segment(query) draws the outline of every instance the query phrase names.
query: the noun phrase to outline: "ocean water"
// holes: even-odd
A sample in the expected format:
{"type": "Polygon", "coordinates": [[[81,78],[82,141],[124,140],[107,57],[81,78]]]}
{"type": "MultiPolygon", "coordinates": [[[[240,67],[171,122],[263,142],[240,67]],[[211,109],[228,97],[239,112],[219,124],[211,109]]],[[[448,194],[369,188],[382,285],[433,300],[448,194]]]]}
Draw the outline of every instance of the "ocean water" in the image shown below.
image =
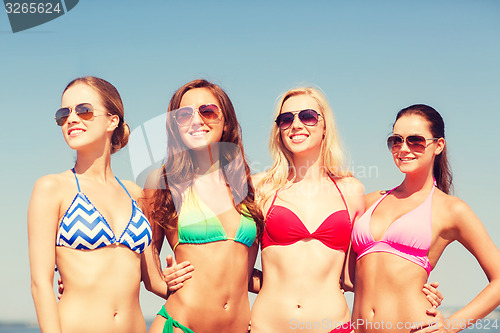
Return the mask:
{"type": "MultiPolygon", "coordinates": [[[[4,323],[0,322],[0,333],[39,333],[41,332],[37,324],[17,323],[4,323]]],[[[151,325],[152,321],[146,321],[147,329],[151,325]]]]}
{"type": "Polygon", "coordinates": [[[0,332],[5,333],[40,333],[40,329],[37,327],[26,327],[25,325],[21,324],[15,324],[11,325],[7,324],[2,324],[4,325],[0,325],[0,332]]]}
{"type": "MultiPolygon", "coordinates": [[[[40,329],[37,327],[29,327],[25,325],[21,324],[10,325],[0,324],[0,333],[40,333],[40,329]]],[[[483,329],[471,328],[461,332],[474,333],[500,333],[500,326],[496,329],[492,327],[489,329],[483,329]]],[[[297,332],[306,332],[301,330],[297,330],[297,332]]],[[[500,322],[498,324],[500,325],[500,322]]]]}
{"type": "MultiPolygon", "coordinates": [[[[465,330],[461,331],[467,333],[500,333],[500,310],[496,310],[486,318],[476,322],[475,326],[465,330]]],[[[38,328],[37,324],[29,323],[4,323],[0,322],[0,333],[40,333],[40,329],[38,328]]],[[[148,330],[153,320],[151,320],[146,320],[146,323],[148,330]]],[[[297,333],[305,333],[309,331],[302,329],[297,329],[297,333]]],[[[452,313],[449,309],[442,312],[450,312],[446,314],[449,315],[452,313]]]]}

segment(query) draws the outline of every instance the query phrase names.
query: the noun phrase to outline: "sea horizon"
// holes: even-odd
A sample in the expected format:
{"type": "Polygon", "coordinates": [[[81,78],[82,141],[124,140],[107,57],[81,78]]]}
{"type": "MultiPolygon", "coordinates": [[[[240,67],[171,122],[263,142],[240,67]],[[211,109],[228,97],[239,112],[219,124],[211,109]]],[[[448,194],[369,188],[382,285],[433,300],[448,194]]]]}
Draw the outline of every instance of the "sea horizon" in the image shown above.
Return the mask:
{"type": "MultiPolygon", "coordinates": [[[[489,333],[500,332],[500,308],[498,308],[484,318],[479,321],[472,327],[462,332],[475,333],[489,333]],[[477,325],[480,321],[481,325],[477,325]]],[[[0,320],[0,333],[35,333],[40,332],[37,321],[18,321],[0,320]]],[[[457,311],[460,307],[444,307],[439,309],[445,318],[457,311]]],[[[147,328],[149,328],[154,318],[145,318],[147,328]]]]}

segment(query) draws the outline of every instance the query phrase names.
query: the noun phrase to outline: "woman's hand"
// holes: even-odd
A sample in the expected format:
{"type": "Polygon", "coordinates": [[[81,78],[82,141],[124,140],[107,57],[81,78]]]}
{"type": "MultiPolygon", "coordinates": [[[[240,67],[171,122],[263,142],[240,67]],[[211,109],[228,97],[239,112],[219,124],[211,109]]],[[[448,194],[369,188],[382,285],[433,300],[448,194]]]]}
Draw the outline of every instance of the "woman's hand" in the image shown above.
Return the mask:
{"type": "Polygon", "coordinates": [[[441,313],[435,308],[430,309],[426,310],[426,314],[435,318],[429,319],[430,325],[425,327],[421,328],[417,326],[413,326],[413,329],[409,332],[416,333],[432,333],[430,332],[437,333],[443,333],[454,332],[450,330],[449,325],[445,325],[445,319],[441,313]]]}
{"type": "Polygon", "coordinates": [[[64,286],[62,280],[62,279],[63,278],[59,277],[58,282],[58,296],[57,296],[60,301],[62,297],[63,296],[64,286]]]}
{"type": "Polygon", "coordinates": [[[249,280],[248,287],[248,291],[253,293],[258,294],[262,286],[263,278],[263,276],[262,271],[256,268],[253,268],[252,273],[249,280]]]}
{"type": "Polygon", "coordinates": [[[444,297],[443,296],[441,292],[437,289],[439,285],[439,283],[438,282],[434,282],[429,284],[424,284],[424,288],[422,290],[431,304],[433,308],[436,308],[440,306],[444,297]]]}
{"type": "Polygon", "coordinates": [[[192,277],[191,273],[194,269],[194,265],[191,265],[189,261],[185,261],[177,264],[174,258],[169,254],[166,259],[167,263],[167,267],[163,271],[163,278],[167,285],[169,293],[173,293],[183,287],[183,282],[184,282],[192,277]]]}

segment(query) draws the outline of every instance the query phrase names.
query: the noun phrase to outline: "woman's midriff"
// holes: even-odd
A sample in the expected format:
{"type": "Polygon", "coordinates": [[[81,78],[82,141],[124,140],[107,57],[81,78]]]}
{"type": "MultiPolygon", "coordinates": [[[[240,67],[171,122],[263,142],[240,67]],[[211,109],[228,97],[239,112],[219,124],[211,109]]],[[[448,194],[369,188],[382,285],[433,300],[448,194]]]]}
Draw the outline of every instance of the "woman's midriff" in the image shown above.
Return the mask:
{"type": "Polygon", "coordinates": [[[369,254],[357,261],[356,268],[355,295],[352,320],[357,333],[366,333],[395,332],[406,333],[411,331],[412,327],[425,327],[431,324],[433,318],[426,314],[426,310],[432,307],[422,290],[427,278],[427,272],[421,267],[403,258],[392,254],[379,252],[369,254]]]}
{"type": "Polygon", "coordinates": [[[176,261],[181,262],[188,259],[195,268],[192,274],[192,278],[185,282],[183,287],[172,295],[165,304],[165,308],[170,316],[181,324],[188,327],[197,333],[210,332],[247,332],[250,318],[250,309],[248,297],[248,262],[249,248],[242,244],[230,240],[197,245],[189,244],[182,244],[176,248],[176,261]]]}
{"type": "Polygon", "coordinates": [[[263,285],[252,308],[252,333],[273,332],[328,332],[340,325],[350,321],[350,312],[343,294],[340,289],[339,280],[345,255],[342,251],[332,250],[315,240],[310,240],[306,242],[300,242],[287,246],[271,246],[262,251],[263,271],[263,285]]]}
{"type": "Polygon", "coordinates": [[[58,304],[59,313],[63,332],[77,333],[82,332],[105,332],[116,331],[129,333],[146,332],[146,326],[139,302],[139,294],[141,277],[140,268],[140,255],[123,246],[112,245],[98,250],[84,251],[58,247],[56,251],[58,268],[64,283],[64,293],[58,304]]]}

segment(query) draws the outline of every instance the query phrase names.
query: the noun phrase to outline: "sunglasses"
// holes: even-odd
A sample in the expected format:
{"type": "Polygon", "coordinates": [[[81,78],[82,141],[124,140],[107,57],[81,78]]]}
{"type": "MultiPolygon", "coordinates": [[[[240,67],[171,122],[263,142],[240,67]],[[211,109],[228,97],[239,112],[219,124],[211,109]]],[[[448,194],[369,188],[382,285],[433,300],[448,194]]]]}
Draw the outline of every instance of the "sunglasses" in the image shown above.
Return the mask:
{"type": "MultiPolygon", "coordinates": [[[[68,107],[62,108],[56,111],[55,118],[57,125],[62,126],[65,124],[70,115],[72,110],[74,110],[77,116],[82,119],[89,121],[100,115],[94,115],[94,111],[96,111],[91,103],[81,103],[72,108],[68,107]]],[[[107,113],[106,115],[111,116],[111,113],[107,113]]]]}
{"type": "Polygon", "coordinates": [[[204,104],[197,108],[190,106],[183,107],[173,111],[175,120],[179,126],[186,126],[190,124],[196,110],[205,123],[210,124],[217,123],[220,121],[221,111],[218,105],[214,104],[204,104]]]}
{"type": "Polygon", "coordinates": [[[276,119],[275,121],[280,130],[285,130],[289,128],[293,123],[296,115],[298,115],[299,119],[304,125],[309,126],[316,126],[319,120],[319,117],[323,117],[319,113],[312,109],[307,109],[303,110],[290,112],[281,113],[276,119]]]}
{"type": "Polygon", "coordinates": [[[422,136],[418,135],[410,135],[405,138],[398,134],[390,136],[387,140],[387,145],[389,150],[393,153],[398,152],[402,147],[405,141],[409,149],[416,151],[424,151],[427,146],[427,141],[430,140],[435,141],[440,138],[430,138],[428,139],[422,136]]]}

